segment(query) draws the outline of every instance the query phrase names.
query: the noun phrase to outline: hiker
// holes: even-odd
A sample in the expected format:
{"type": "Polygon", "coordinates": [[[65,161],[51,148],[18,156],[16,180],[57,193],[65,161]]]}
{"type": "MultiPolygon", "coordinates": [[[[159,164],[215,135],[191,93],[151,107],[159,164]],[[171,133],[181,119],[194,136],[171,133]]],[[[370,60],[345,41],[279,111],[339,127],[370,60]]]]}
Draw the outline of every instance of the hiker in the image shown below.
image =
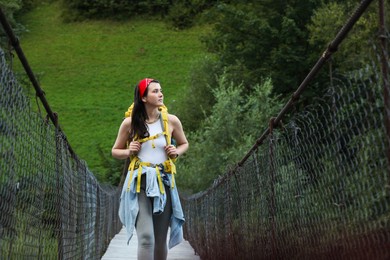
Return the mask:
{"type": "Polygon", "coordinates": [[[120,220],[126,228],[129,243],[135,227],[138,239],[138,259],[167,259],[167,242],[168,226],[170,230],[169,249],[183,241],[183,233],[182,226],[184,222],[184,217],[175,180],[176,168],[174,163],[179,156],[186,152],[189,146],[180,121],[175,115],[169,114],[163,103],[163,93],[159,81],[145,77],[135,86],[134,102],[125,114],[125,118],[120,127],[112,152],[113,157],[120,159],[126,159],[130,157],[129,169],[122,190],[119,211],[120,220]],[[171,144],[173,138],[175,145],[171,144]]]}

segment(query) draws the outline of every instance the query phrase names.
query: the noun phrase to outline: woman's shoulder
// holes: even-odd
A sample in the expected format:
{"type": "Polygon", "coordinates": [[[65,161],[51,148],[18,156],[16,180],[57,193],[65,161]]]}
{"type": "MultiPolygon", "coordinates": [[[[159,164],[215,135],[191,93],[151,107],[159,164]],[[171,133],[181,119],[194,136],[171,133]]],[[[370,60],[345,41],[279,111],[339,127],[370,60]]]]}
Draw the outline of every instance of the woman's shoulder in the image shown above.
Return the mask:
{"type": "Polygon", "coordinates": [[[130,125],[131,121],[131,117],[125,117],[123,121],[123,123],[129,123],[130,125]]]}
{"type": "Polygon", "coordinates": [[[130,128],[131,124],[131,117],[126,117],[122,122],[122,126],[129,128],[130,128]]]}
{"type": "Polygon", "coordinates": [[[180,120],[177,116],[172,114],[168,114],[168,120],[171,125],[175,128],[177,127],[181,128],[182,126],[180,125],[182,125],[180,120]]]}
{"type": "Polygon", "coordinates": [[[168,114],[168,120],[173,123],[178,122],[180,122],[179,118],[175,115],[171,114],[168,114]]]}

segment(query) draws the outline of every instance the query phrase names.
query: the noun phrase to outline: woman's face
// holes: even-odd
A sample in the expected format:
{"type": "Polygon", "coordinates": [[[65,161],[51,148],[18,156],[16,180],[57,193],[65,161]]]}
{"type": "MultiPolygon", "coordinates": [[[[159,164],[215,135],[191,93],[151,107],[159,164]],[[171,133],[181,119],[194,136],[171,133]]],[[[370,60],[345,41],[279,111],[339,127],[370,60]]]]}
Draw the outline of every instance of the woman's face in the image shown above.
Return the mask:
{"type": "Polygon", "coordinates": [[[151,82],[153,83],[150,83],[147,89],[147,95],[146,95],[141,99],[147,104],[148,104],[159,107],[163,105],[163,96],[162,89],[159,83],[155,82],[151,82]]]}

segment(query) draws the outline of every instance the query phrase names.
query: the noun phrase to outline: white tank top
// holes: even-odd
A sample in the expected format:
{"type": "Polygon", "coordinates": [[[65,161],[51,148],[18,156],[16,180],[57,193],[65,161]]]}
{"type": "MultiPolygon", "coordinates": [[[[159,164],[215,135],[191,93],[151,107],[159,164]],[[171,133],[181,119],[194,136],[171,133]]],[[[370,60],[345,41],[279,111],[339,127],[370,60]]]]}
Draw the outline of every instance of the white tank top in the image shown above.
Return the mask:
{"type": "Polygon", "coordinates": [[[143,162],[149,162],[154,164],[158,164],[163,162],[167,160],[168,158],[164,148],[167,145],[165,137],[163,134],[161,119],[151,124],[147,124],[148,128],[149,135],[152,136],[157,134],[161,134],[155,139],[146,141],[147,142],[142,143],[141,148],[138,154],[139,159],[143,162]]]}

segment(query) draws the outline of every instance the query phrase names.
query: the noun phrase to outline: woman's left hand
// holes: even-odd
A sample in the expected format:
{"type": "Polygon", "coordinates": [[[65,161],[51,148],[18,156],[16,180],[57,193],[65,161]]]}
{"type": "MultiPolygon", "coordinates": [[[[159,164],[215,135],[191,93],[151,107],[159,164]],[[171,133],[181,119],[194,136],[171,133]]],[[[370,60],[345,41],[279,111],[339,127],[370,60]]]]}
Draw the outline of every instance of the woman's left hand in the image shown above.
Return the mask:
{"type": "Polygon", "coordinates": [[[173,158],[177,158],[178,157],[178,153],[176,147],[173,145],[167,145],[169,146],[165,146],[165,150],[168,156],[173,159],[173,158]]]}

